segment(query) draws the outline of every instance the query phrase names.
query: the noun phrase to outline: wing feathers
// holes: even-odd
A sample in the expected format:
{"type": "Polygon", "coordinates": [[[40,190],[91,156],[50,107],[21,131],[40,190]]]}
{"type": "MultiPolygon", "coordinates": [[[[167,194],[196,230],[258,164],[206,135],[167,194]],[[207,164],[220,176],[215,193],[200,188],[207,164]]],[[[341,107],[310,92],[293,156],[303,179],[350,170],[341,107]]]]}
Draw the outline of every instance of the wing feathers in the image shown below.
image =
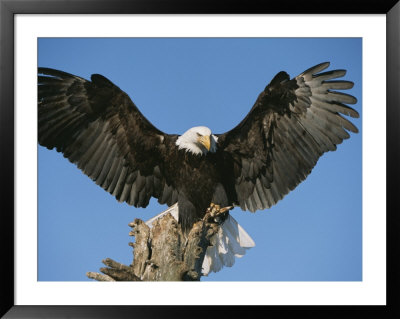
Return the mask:
{"type": "Polygon", "coordinates": [[[329,67],[330,63],[328,62],[324,62],[308,69],[301,74],[300,77],[304,77],[305,80],[308,81],[312,79],[313,74],[315,74],[324,70],[329,67]]]}
{"type": "Polygon", "coordinates": [[[107,188],[106,184],[104,184],[106,180],[106,177],[110,170],[113,161],[113,157],[114,159],[116,155],[116,144],[111,144],[113,145],[110,145],[106,152],[107,156],[104,163],[101,167],[101,170],[96,181],[96,183],[104,188],[107,188]]]}
{"type": "Polygon", "coordinates": [[[359,116],[358,112],[351,108],[341,103],[337,102],[334,103],[319,99],[314,96],[313,95],[310,99],[313,106],[324,109],[330,111],[334,113],[341,113],[345,115],[350,116],[354,118],[358,118],[359,116]]]}
{"type": "Polygon", "coordinates": [[[119,199],[119,202],[123,202],[127,201],[129,204],[128,196],[130,195],[131,187],[132,189],[132,184],[128,182],[129,176],[128,176],[127,180],[124,186],[119,199]]]}
{"type": "Polygon", "coordinates": [[[266,88],[273,88],[262,92],[247,117],[234,129],[219,136],[220,147],[226,152],[234,152],[238,149],[247,151],[240,153],[241,158],[234,162],[235,167],[234,171],[236,184],[236,197],[239,204],[243,209],[253,211],[270,207],[282,198],[308,176],[320,157],[324,152],[336,150],[337,145],[350,136],[349,132],[358,132],[356,126],[343,116],[358,117],[358,112],[345,104],[357,104],[357,99],[351,95],[335,91],[350,89],[354,86],[353,82],[335,79],[342,77],[346,74],[346,70],[336,70],[321,72],[330,65],[326,62],[310,68],[292,80],[278,81],[280,72],[266,88]]]}
{"type": "Polygon", "coordinates": [[[336,92],[328,92],[322,97],[318,95],[315,96],[318,98],[323,99],[330,102],[338,102],[342,103],[353,104],[357,103],[357,99],[354,97],[350,95],[344,93],[336,92]]]}
{"type": "Polygon", "coordinates": [[[39,143],[50,149],[55,148],[60,152],[100,186],[113,195],[120,201],[125,201],[129,204],[143,207],[147,205],[151,196],[158,197],[171,204],[173,200],[177,201],[177,192],[173,187],[163,194],[166,183],[166,179],[161,169],[164,155],[159,143],[169,140],[169,136],[155,128],[139,111],[127,95],[106,78],[96,74],[92,75],[91,82],[79,77],[62,71],[46,68],[38,68],[38,109],[39,143]],[[157,179],[151,174],[157,174],[157,179]]]}
{"type": "Polygon", "coordinates": [[[342,90],[349,89],[353,88],[354,84],[353,82],[347,81],[343,81],[338,80],[334,81],[323,81],[321,87],[323,89],[328,90],[332,89],[337,90],[342,90]]]}
{"type": "Polygon", "coordinates": [[[120,201],[120,196],[122,189],[125,184],[125,180],[128,170],[127,166],[123,166],[122,164],[121,171],[117,180],[114,190],[112,194],[113,195],[117,198],[118,201],[120,201]]]}
{"type": "Polygon", "coordinates": [[[110,153],[109,150],[110,146],[108,140],[104,140],[101,144],[97,152],[98,156],[98,160],[96,160],[94,164],[94,168],[92,174],[94,182],[95,180],[96,182],[102,169],[103,168],[108,155],[110,153]]]}
{"type": "MultiPolygon", "coordinates": [[[[314,76],[314,79],[311,81],[315,81],[316,80],[321,82],[324,81],[331,79],[337,78],[345,76],[346,72],[346,70],[335,70],[331,71],[325,72],[314,76]]],[[[306,79],[306,84],[308,84],[308,82],[306,79]]]]}

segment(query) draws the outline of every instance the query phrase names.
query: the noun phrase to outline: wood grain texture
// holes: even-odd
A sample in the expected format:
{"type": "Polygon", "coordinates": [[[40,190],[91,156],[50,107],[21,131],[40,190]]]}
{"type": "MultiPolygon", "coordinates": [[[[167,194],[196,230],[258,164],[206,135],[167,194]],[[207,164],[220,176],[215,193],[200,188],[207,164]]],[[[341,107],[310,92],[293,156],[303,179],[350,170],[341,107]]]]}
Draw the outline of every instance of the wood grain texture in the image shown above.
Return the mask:
{"type": "Polygon", "coordinates": [[[228,217],[228,212],[232,207],[221,208],[217,205],[212,205],[207,210],[205,215],[202,220],[196,222],[188,233],[184,231],[172,215],[169,213],[154,221],[151,230],[141,219],[136,219],[128,225],[133,229],[129,234],[135,237],[135,243],[129,243],[133,248],[133,261],[131,265],[127,266],[108,258],[102,261],[107,266],[100,269],[101,273],[89,272],[86,275],[90,278],[99,281],[199,281],[202,275],[202,266],[207,248],[210,244],[210,240],[218,231],[220,224],[228,217]]]}

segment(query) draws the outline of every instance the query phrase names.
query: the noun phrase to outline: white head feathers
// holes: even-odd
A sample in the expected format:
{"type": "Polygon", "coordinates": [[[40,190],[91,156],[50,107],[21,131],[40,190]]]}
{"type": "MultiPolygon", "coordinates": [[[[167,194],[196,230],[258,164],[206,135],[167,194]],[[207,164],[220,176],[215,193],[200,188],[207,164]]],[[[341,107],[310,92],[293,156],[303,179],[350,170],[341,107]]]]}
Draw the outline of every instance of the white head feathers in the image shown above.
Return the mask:
{"type": "Polygon", "coordinates": [[[211,131],[208,127],[200,126],[198,127],[194,127],[188,130],[182,135],[177,138],[176,144],[179,149],[183,149],[187,152],[190,152],[196,155],[204,155],[210,152],[216,152],[217,148],[216,144],[218,139],[216,136],[212,135],[211,131]]]}

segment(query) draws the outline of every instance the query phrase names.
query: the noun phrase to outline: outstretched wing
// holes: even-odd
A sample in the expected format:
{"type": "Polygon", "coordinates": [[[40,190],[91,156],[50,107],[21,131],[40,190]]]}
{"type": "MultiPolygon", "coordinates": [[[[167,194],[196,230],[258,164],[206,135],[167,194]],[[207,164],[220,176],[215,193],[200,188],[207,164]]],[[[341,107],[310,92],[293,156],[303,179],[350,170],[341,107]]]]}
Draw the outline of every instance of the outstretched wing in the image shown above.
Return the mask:
{"type": "Polygon", "coordinates": [[[225,171],[224,176],[226,185],[236,185],[229,190],[232,201],[240,205],[242,209],[253,211],[270,207],[281,199],[307,177],[319,158],[324,152],[336,150],[336,146],[349,137],[348,131],[358,132],[357,128],[340,114],[357,118],[359,113],[345,104],[354,104],[358,101],[353,96],[333,91],[353,88],[353,82],[333,80],[345,75],[346,70],[336,70],[319,73],[328,67],[330,63],[323,63],[310,68],[291,80],[286,72],[279,72],[259,96],[255,104],[244,120],[236,127],[218,137],[218,148],[225,167],[234,174],[225,171]]]}
{"type": "Polygon", "coordinates": [[[118,199],[136,207],[143,207],[147,206],[151,196],[158,198],[159,202],[171,205],[177,201],[177,192],[168,184],[163,172],[163,166],[166,146],[171,136],[163,133],[156,128],[144,117],[126,94],[106,78],[97,74],[91,75],[91,81],[57,70],[46,68],[38,68],[38,134],[39,144],[50,149],[54,148],[66,157],[99,185],[118,199]]]}

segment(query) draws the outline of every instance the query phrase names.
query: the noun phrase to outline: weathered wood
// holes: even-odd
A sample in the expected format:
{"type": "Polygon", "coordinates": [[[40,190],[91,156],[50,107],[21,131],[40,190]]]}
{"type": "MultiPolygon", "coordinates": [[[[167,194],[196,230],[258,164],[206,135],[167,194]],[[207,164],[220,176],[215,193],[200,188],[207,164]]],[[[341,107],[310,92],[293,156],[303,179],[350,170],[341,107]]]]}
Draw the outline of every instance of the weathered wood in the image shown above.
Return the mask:
{"type": "Polygon", "coordinates": [[[135,237],[135,243],[129,243],[133,248],[133,262],[129,266],[121,264],[109,258],[102,261],[107,267],[99,269],[103,274],[88,272],[87,276],[92,279],[100,281],[199,281],[202,275],[202,265],[207,248],[210,244],[210,239],[218,232],[219,226],[226,218],[231,207],[221,208],[216,205],[211,205],[203,219],[194,224],[189,233],[185,234],[178,223],[173,216],[169,213],[154,221],[151,230],[142,220],[138,219],[128,225],[133,229],[129,234],[135,237]]]}
{"type": "Polygon", "coordinates": [[[99,281],[117,281],[110,277],[110,276],[97,273],[93,272],[87,272],[86,275],[90,278],[99,281]]]}

